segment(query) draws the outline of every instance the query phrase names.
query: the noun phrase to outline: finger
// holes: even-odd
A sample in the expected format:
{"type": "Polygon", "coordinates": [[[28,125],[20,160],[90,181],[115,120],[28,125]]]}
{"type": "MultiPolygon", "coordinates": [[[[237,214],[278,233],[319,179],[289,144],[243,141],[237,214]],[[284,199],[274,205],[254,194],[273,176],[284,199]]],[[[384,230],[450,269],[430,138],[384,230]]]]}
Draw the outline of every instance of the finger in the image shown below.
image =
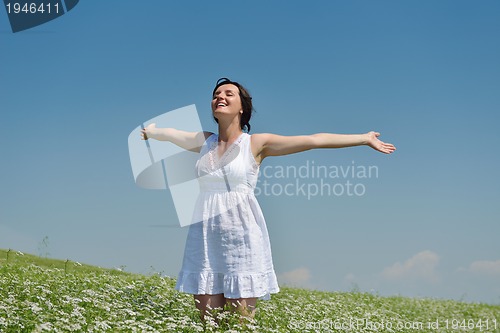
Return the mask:
{"type": "Polygon", "coordinates": [[[388,149],[384,149],[380,151],[384,152],[382,153],[388,154],[392,153],[392,150],[388,149]]]}
{"type": "Polygon", "coordinates": [[[381,151],[388,153],[394,152],[395,148],[392,144],[386,144],[384,143],[381,147],[381,151]]]}

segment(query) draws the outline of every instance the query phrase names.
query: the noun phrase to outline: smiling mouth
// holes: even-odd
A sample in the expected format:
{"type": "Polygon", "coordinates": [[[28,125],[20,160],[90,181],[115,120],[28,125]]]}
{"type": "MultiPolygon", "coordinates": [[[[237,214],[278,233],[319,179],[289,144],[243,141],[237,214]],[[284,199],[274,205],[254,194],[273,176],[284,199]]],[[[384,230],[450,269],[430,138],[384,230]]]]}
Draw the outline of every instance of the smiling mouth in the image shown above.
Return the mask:
{"type": "Polygon", "coordinates": [[[217,104],[216,105],[215,110],[220,109],[227,107],[227,105],[223,103],[219,103],[217,104]]]}

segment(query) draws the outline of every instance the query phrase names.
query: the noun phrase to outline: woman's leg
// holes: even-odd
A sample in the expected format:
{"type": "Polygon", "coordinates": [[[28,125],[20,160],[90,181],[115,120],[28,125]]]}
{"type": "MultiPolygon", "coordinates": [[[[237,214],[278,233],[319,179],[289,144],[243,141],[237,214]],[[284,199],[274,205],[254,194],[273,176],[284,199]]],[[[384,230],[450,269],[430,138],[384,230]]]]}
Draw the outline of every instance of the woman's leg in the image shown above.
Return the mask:
{"type": "MultiPolygon", "coordinates": [[[[223,294],[216,294],[212,295],[208,294],[202,294],[200,295],[194,295],[195,304],[196,308],[201,311],[200,312],[201,319],[204,323],[205,319],[205,315],[211,316],[214,314],[214,310],[218,308],[223,309],[226,302],[223,294]]],[[[217,318],[213,318],[216,320],[217,322],[217,318]]]]}
{"type": "Polygon", "coordinates": [[[231,311],[238,311],[241,315],[246,317],[253,318],[255,314],[257,298],[244,298],[232,299],[226,298],[226,304],[230,307],[231,311]]]}

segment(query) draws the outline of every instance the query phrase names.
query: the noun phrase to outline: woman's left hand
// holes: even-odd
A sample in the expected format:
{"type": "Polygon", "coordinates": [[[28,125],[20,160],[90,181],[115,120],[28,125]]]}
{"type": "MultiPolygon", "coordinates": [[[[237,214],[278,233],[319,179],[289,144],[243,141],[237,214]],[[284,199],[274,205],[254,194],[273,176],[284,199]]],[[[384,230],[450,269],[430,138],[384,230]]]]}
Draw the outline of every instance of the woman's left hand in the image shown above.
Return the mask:
{"type": "Polygon", "coordinates": [[[386,154],[389,154],[395,151],[396,149],[394,145],[389,143],[386,143],[378,139],[378,135],[379,137],[381,133],[372,131],[368,133],[367,134],[367,142],[366,144],[376,150],[386,154]]]}

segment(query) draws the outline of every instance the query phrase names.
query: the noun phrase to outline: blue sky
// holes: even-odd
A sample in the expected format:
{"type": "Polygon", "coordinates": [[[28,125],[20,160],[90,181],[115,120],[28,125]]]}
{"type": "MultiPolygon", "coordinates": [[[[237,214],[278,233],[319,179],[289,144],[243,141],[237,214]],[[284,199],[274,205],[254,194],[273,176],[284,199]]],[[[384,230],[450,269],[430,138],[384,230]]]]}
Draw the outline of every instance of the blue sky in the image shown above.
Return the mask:
{"type": "MultiPolygon", "coordinates": [[[[500,101],[500,5],[497,1],[350,1],[213,3],[200,1],[173,2],[82,2],[61,18],[23,32],[11,33],[5,9],[0,10],[0,107],[2,114],[0,137],[0,247],[109,267],[125,266],[125,270],[142,273],[159,272],[176,277],[181,263],[187,229],[176,227],[176,215],[169,191],[144,190],[135,185],[128,156],[127,135],[142,122],[176,108],[196,104],[204,130],[217,130],[210,114],[211,91],[218,77],[228,77],[247,86],[254,98],[256,113],[251,121],[253,133],[268,132],[289,135],[323,132],[358,133],[376,130],[382,133],[381,139],[395,144],[399,150],[389,157],[363,147],[335,150],[318,150],[264,161],[268,171],[288,166],[377,167],[377,177],[324,178],[329,184],[350,182],[364,189],[363,195],[258,195],[270,233],[275,268],[281,283],[323,290],[359,290],[389,295],[420,296],[500,303],[500,188],[498,144],[500,137],[497,127],[500,101]],[[39,246],[46,235],[49,246],[39,246]]],[[[296,179],[260,176],[262,180],[282,187],[296,179]]],[[[305,186],[322,181],[312,177],[300,180],[305,186]]]]}

